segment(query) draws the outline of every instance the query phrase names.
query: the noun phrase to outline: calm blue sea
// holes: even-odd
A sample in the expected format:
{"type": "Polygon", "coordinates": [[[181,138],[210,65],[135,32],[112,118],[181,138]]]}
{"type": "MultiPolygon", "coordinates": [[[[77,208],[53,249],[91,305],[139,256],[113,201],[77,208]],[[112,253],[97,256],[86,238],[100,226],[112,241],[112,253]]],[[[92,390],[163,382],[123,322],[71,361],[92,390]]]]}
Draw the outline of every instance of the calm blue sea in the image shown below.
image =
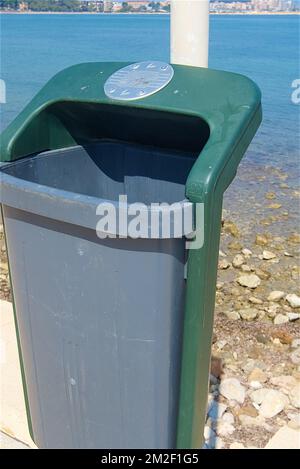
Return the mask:
{"type": "MultiPolygon", "coordinates": [[[[7,85],[7,104],[1,106],[1,129],[5,128],[8,124],[47,80],[58,71],[72,64],[87,61],[127,60],[158,59],[168,61],[169,55],[169,16],[165,15],[0,15],[2,40],[1,63],[1,78],[5,80],[7,85]]],[[[248,152],[246,162],[258,164],[271,164],[290,170],[297,167],[299,155],[299,147],[298,128],[300,107],[291,102],[291,82],[300,76],[298,53],[299,47],[299,16],[211,16],[210,53],[210,67],[228,70],[246,74],[257,82],[263,93],[264,122],[248,152]]]]}

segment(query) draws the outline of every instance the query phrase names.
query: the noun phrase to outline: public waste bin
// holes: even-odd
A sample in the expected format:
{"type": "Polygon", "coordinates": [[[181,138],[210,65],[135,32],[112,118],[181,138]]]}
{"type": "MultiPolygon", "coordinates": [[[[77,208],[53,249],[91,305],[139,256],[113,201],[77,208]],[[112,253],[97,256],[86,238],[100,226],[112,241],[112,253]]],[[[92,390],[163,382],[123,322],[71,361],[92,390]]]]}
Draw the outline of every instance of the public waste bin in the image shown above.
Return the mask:
{"type": "Polygon", "coordinates": [[[1,136],[1,202],[13,293],[16,325],[29,425],[33,439],[39,448],[197,448],[202,446],[206,407],[222,202],[223,193],[234,177],[239,162],[261,121],[260,91],[252,81],[240,75],[220,71],[152,62],[139,64],[109,63],[92,63],[76,65],[57,74],[37,95],[1,136]],[[128,235],[120,219],[121,213],[128,215],[129,205],[141,203],[139,222],[146,219],[147,228],[142,237],[128,235]],[[163,233],[160,215],[154,236],[150,233],[152,215],[157,212],[160,203],[173,204],[169,231],[163,233]],[[192,228],[177,235],[174,219],[184,206],[192,216],[192,228]],[[117,221],[107,222],[109,237],[97,229],[100,212],[107,215],[110,209],[117,221]],[[199,224],[198,213],[202,213],[204,222],[199,224]]]}

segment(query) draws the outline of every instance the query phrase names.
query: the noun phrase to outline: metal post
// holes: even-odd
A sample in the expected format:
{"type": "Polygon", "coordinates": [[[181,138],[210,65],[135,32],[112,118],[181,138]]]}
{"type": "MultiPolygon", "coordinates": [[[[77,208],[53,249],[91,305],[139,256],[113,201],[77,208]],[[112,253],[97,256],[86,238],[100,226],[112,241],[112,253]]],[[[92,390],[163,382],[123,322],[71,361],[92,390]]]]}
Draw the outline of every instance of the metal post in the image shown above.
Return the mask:
{"type": "Polygon", "coordinates": [[[208,67],[208,61],[209,24],[209,0],[171,0],[171,63],[178,64],[202,67],[208,67]]]}

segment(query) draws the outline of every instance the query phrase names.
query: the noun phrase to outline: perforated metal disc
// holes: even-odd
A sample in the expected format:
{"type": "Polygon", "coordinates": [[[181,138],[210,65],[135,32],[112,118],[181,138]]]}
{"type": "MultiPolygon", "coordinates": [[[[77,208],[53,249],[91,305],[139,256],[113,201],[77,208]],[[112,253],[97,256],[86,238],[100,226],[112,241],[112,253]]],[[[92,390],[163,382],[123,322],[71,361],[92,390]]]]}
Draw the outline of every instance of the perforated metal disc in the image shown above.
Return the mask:
{"type": "Polygon", "coordinates": [[[174,74],[174,70],[168,63],[157,61],[147,61],[143,62],[135,63],[118,70],[108,78],[104,86],[105,95],[112,99],[125,101],[144,98],[157,92],[166,86],[171,80],[174,74]]]}

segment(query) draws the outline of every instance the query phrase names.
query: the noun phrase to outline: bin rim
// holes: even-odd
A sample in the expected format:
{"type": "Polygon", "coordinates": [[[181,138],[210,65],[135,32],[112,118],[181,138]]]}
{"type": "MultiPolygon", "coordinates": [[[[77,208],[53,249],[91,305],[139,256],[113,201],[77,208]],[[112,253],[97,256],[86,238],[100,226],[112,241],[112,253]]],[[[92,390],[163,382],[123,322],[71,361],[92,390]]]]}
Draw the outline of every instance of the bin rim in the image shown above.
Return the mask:
{"type": "MultiPolygon", "coordinates": [[[[109,205],[115,210],[117,218],[122,210],[124,214],[128,206],[135,203],[139,204],[139,211],[148,216],[148,235],[143,239],[168,239],[175,238],[173,231],[174,229],[174,220],[177,215],[191,211],[193,214],[193,204],[186,198],[175,202],[172,204],[164,204],[154,203],[150,205],[142,202],[128,202],[124,200],[117,200],[93,196],[61,189],[30,181],[7,173],[6,170],[13,166],[26,164],[30,160],[40,155],[32,155],[32,156],[10,162],[0,163],[0,203],[13,208],[58,221],[72,224],[96,230],[96,224],[98,219],[96,211],[99,204],[109,205]],[[155,213],[160,214],[167,214],[171,207],[173,217],[170,221],[170,236],[160,233],[155,236],[151,235],[151,227],[149,214],[155,213]]],[[[40,156],[50,156],[54,153],[64,152],[65,148],[41,153],[40,156]]],[[[106,233],[110,236],[123,236],[118,227],[115,231],[108,230],[106,233]]],[[[183,236],[191,236],[193,231],[187,230],[183,232],[183,236]]],[[[78,146],[66,148],[66,150],[70,151],[78,146]]]]}

